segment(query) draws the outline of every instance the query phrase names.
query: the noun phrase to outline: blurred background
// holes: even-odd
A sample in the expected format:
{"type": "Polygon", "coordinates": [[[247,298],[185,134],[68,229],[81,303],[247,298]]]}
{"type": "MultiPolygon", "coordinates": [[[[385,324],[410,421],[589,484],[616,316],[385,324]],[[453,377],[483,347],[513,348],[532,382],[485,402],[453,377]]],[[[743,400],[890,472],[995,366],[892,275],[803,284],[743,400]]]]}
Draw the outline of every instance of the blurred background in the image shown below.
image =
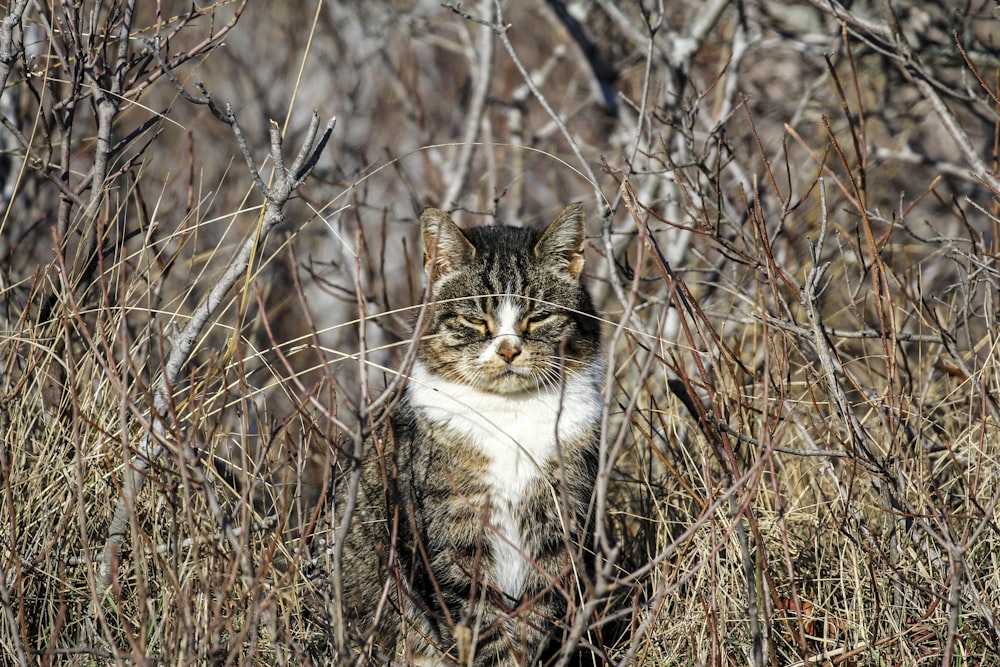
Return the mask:
{"type": "Polygon", "coordinates": [[[608,371],[601,499],[595,506],[619,547],[606,573],[580,585],[577,638],[593,664],[989,664],[1000,649],[998,325],[1000,11],[992,0],[465,2],[85,2],[0,3],[0,205],[0,651],[10,664],[81,663],[350,664],[336,592],[335,520],[326,500],[335,458],[381,414],[409,346],[424,290],[417,219],[425,206],[444,208],[462,224],[544,225],[569,202],[582,201],[590,212],[587,277],[606,328],[608,371]],[[303,145],[315,157],[288,197],[264,196],[282,177],[275,150],[290,166],[303,145]],[[249,264],[220,301],[211,296],[248,242],[249,264]],[[323,146],[309,141],[312,114],[337,123],[323,146]],[[181,333],[201,306],[208,317],[188,341],[181,333]]]}

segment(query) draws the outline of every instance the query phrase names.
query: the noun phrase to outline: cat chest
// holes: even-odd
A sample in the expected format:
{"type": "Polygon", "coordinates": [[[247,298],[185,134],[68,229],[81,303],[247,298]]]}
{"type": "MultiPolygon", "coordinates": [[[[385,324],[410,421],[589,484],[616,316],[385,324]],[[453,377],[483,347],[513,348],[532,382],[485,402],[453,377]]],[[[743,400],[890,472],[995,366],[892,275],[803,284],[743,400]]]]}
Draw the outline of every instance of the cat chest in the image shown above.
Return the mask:
{"type": "MultiPolygon", "coordinates": [[[[536,556],[530,545],[539,543],[521,527],[532,524],[531,517],[550,515],[549,507],[537,507],[539,503],[555,503],[556,494],[546,489],[552,481],[547,479],[545,472],[557,457],[559,447],[572,447],[600,416],[599,397],[585,386],[568,387],[567,391],[535,394],[529,397],[514,398],[483,393],[445,381],[415,369],[414,380],[408,387],[410,404],[434,429],[442,429],[445,441],[454,440],[458,446],[475,448],[486,462],[481,481],[486,485],[491,549],[494,555],[489,575],[490,584],[516,600],[525,592],[525,584],[536,556]]],[[[538,526],[542,530],[559,529],[552,526],[538,526]]]]}
{"type": "Polygon", "coordinates": [[[531,517],[548,515],[548,507],[541,504],[554,502],[552,494],[546,493],[544,487],[549,483],[544,473],[555,456],[557,446],[555,413],[541,414],[542,406],[524,407],[522,412],[480,410],[447,419],[447,431],[461,438],[465,446],[472,445],[485,457],[487,463],[481,481],[487,487],[482,518],[490,523],[487,534],[492,555],[490,566],[485,571],[487,582],[514,601],[519,600],[525,591],[529,574],[537,555],[531,545],[538,542],[530,532],[540,530],[553,530],[553,526],[540,526],[531,517]]]}
{"type": "Polygon", "coordinates": [[[540,482],[544,483],[544,472],[556,457],[558,446],[571,446],[582,429],[578,425],[561,419],[559,403],[547,401],[523,401],[508,405],[476,405],[467,398],[459,402],[452,397],[438,396],[434,404],[426,404],[417,409],[433,427],[445,434],[443,439],[463,448],[473,448],[487,461],[482,481],[490,487],[490,494],[495,504],[517,506],[532,486],[540,482]]]}
{"type": "Polygon", "coordinates": [[[536,486],[548,484],[541,472],[547,461],[555,455],[556,441],[554,433],[548,435],[545,430],[554,431],[554,419],[547,422],[519,419],[511,422],[503,435],[516,439],[518,444],[514,446],[502,435],[482,433],[479,443],[490,459],[485,480],[489,486],[490,508],[488,517],[492,530],[489,537],[494,557],[489,583],[507,595],[512,601],[519,600],[525,591],[525,584],[537,555],[531,547],[532,536],[524,531],[553,530],[553,526],[541,526],[531,520],[531,516],[546,515],[545,508],[538,505],[552,498],[536,486]]]}

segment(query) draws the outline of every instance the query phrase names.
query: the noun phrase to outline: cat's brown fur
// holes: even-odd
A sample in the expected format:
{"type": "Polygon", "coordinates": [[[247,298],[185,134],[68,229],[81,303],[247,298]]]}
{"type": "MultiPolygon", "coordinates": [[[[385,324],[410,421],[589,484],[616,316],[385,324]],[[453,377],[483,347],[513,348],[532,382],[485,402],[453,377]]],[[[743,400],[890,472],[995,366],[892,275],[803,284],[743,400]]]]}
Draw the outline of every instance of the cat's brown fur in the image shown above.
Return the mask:
{"type": "Polygon", "coordinates": [[[421,340],[409,382],[383,433],[369,442],[352,526],[344,547],[345,602],[357,637],[374,634],[373,655],[425,664],[532,665],[559,644],[569,597],[575,596],[573,569],[588,561],[588,508],[594,486],[596,448],[601,410],[601,372],[599,332],[589,296],[581,283],[586,217],[580,205],[570,205],[543,232],[504,226],[459,229],[444,212],[429,208],[422,217],[426,272],[433,296],[431,324],[421,340]]]}

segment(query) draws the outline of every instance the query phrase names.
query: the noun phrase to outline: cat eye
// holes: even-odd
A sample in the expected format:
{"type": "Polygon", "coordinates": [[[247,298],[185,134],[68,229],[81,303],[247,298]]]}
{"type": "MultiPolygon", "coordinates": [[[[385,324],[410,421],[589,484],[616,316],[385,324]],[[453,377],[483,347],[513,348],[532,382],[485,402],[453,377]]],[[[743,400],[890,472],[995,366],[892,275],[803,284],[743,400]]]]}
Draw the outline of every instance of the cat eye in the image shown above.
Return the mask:
{"type": "Polygon", "coordinates": [[[485,319],[473,316],[459,315],[455,316],[459,323],[465,326],[477,329],[485,329],[487,325],[485,319]]]}
{"type": "Polygon", "coordinates": [[[552,321],[558,316],[556,314],[549,312],[540,312],[529,317],[526,322],[528,327],[532,328],[552,321]]]}

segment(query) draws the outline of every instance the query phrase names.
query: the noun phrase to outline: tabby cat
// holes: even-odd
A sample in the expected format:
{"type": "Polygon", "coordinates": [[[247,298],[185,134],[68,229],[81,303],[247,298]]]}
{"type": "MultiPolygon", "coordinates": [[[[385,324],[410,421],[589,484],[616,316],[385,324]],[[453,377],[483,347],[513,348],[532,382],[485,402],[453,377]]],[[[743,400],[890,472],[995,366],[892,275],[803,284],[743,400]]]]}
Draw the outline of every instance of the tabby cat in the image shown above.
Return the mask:
{"type": "Polygon", "coordinates": [[[588,561],[588,536],[594,529],[588,510],[595,483],[597,438],[602,411],[600,337],[592,302],[580,279],[584,261],[585,213],[576,203],[565,208],[543,232],[510,226],[488,226],[462,230],[442,211],[428,208],[421,217],[425,269],[432,297],[430,319],[407,384],[385,430],[368,442],[353,524],[344,547],[345,600],[357,637],[375,636],[368,648],[376,662],[391,659],[422,665],[534,665],[560,648],[569,597],[574,596],[573,570],[588,561]]]}

